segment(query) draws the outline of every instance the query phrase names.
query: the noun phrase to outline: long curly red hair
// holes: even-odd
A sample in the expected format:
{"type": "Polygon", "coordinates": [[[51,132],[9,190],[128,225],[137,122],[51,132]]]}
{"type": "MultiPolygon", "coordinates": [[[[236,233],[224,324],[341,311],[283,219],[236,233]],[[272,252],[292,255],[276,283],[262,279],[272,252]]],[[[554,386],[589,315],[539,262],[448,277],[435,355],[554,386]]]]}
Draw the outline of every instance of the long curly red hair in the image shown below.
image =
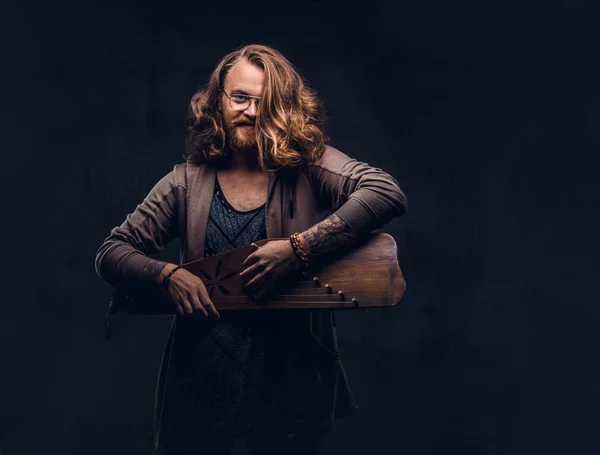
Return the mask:
{"type": "Polygon", "coordinates": [[[315,91],[308,87],[306,83],[293,66],[281,53],[270,47],[262,45],[247,45],[227,55],[218,63],[206,85],[193,95],[186,120],[188,160],[193,163],[217,162],[227,158],[226,134],[221,113],[218,106],[225,79],[231,68],[242,59],[264,70],[264,85],[256,118],[256,131],[259,165],[266,170],[273,170],[284,167],[291,168],[299,165],[304,161],[312,162],[321,156],[325,148],[325,119],[323,105],[315,91]]]}

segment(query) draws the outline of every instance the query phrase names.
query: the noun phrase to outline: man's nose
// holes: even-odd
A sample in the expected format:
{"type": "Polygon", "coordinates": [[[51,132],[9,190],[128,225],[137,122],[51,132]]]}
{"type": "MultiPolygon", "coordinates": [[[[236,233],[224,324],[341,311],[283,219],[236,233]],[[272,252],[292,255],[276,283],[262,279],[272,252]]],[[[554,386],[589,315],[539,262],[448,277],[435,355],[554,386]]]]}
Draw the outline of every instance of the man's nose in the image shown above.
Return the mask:
{"type": "Polygon", "coordinates": [[[251,99],[249,105],[244,112],[245,114],[249,116],[254,117],[256,116],[257,108],[258,101],[254,99],[251,99]]]}

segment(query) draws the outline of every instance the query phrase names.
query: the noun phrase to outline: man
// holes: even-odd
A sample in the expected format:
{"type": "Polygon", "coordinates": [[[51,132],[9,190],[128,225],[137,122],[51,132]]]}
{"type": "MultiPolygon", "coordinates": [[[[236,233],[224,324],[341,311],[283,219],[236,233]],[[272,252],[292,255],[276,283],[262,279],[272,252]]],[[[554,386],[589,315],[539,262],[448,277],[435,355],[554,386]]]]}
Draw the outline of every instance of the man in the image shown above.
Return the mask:
{"type": "Polygon", "coordinates": [[[291,237],[270,242],[249,255],[240,274],[248,293],[258,300],[265,298],[275,281],[319,259],[321,255],[346,245],[404,213],[406,200],[396,181],[383,171],[352,159],[324,143],[322,104],[280,52],[265,46],[249,45],[225,56],[215,69],[207,85],[193,96],[187,121],[189,158],[163,178],[122,225],[114,228],[97,253],[96,270],[101,277],[114,286],[144,286],[166,294],[177,312],[165,349],[157,389],[155,423],[155,445],[158,449],[160,428],[168,454],[229,454],[236,437],[244,437],[252,454],[317,454],[322,437],[330,427],[332,420],[355,412],[356,406],[340,360],[332,312],[217,311],[201,279],[184,270],[148,257],[179,236],[183,263],[209,256],[265,238],[291,237]]]}

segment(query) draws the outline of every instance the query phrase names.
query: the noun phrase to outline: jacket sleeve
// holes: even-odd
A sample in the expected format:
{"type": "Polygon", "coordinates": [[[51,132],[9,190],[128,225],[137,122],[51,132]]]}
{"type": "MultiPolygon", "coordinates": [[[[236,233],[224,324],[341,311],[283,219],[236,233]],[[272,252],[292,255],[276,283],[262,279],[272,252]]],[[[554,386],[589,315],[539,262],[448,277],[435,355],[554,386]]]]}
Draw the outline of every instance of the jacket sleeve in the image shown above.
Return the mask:
{"type": "Polygon", "coordinates": [[[360,235],[382,227],[395,217],[403,215],[407,207],[407,199],[394,178],[380,169],[372,167],[365,163],[352,159],[335,148],[327,146],[325,152],[317,162],[309,166],[309,178],[325,207],[338,215],[356,233],[360,235]]]}
{"type": "Polygon", "coordinates": [[[162,250],[164,246],[178,235],[178,225],[177,208],[178,192],[185,191],[184,185],[176,180],[176,168],[157,183],[146,197],[126,219],[121,225],[114,228],[97,251],[95,262],[96,273],[106,282],[116,287],[121,286],[134,286],[139,283],[149,281],[155,273],[149,265],[152,260],[149,256],[162,250]]]}

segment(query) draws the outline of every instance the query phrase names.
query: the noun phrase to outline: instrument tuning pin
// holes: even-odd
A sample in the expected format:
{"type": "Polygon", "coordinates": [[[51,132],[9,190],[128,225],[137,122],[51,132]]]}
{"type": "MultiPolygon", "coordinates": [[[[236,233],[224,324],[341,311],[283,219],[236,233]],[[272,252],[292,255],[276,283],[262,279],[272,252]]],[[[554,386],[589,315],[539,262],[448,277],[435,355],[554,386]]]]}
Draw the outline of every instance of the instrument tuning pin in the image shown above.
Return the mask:
{"type": "Polygon", "coordinates": [[[259,247],[256,243],[252,242],[250,245],[255,252],[259,247]]]}
{"type": "Polygon", "coordinates": [[[356,307],[360,306],[359,305],[359,303],[357,299],[356,298],[352,298],[351,301],[354,305],[356,307]]]}
{"type": "Polygon", "coordinates": [[[325,287],[328,293],[332,293],[332,288],[330,284],[326,284],[325,287]]]}
{"type": "Polygon", "coordinates": [[[316,277],[313,277],[313,280],[316,286],[319,286],[320,282],[318,278],[319,277],[314,276],[316,277]]]}
{"type": "Polygon", "coordinates": [[[341,290],[339,290],[338,293],[341,299],[341,300],[345,300],[345,295],[343,291],[341,290]]]}

